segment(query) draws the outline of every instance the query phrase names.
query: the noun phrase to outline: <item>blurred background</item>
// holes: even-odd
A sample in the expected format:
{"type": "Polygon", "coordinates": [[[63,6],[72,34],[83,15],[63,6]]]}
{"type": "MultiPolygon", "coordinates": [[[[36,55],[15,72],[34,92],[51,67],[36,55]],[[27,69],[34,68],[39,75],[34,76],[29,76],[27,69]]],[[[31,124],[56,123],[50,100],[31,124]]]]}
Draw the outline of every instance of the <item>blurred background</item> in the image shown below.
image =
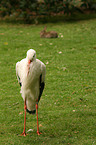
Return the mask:
{"type": "Polygon", "coordinates": [[[61,20],[70,19],[70,16],[74,15],[95,13],[96,11],[96,0],[49,0],[51,1],[47,0],[14,0],[0,0],[0,18],[1,20],[12,21],[22,21],[26,23],[33,23],[37,24],[42,22],[45,23],[49,21],[57,21],[61,20]],[[54,20],[53,18],[54,16],[54,20]]]}

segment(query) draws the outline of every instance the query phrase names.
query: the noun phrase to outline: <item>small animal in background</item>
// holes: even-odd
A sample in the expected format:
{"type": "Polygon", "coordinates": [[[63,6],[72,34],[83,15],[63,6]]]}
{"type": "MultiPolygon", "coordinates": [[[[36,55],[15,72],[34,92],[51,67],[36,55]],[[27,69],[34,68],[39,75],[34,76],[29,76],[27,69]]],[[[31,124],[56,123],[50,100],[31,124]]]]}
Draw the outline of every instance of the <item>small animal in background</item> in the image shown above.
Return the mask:
{"type": "Polygon", "coordinates": [[[48,31],[47,33],[46,29],[46,25],[44,28],[40,33],[40,37],[43,38],[58,38],[58,33],[55,31],[48,31]]]}

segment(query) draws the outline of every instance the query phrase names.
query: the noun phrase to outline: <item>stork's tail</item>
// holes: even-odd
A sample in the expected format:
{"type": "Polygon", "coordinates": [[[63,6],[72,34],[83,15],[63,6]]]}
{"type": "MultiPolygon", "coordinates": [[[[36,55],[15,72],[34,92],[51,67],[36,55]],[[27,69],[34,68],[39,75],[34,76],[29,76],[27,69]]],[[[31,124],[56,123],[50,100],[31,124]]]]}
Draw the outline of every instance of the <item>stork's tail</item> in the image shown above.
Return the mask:
{"type": "Polygon", "coordinates": [[[28,109],[26,110],[29,114],[33,114],[34,115],[36,111],[36,110],[29,111],[28,109]]]}

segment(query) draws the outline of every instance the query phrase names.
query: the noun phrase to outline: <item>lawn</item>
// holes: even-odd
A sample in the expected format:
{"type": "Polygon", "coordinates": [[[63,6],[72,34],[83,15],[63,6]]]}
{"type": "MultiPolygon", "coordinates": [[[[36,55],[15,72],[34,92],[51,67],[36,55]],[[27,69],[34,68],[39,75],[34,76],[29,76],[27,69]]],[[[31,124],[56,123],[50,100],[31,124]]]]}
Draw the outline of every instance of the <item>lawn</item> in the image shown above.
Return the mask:
{"type": "Polygon", "coordinates": [[[45,25],[37,25],[10,24],[0,23],[0,144],[3,145],[53,145],[59,144],[62,145],[96,145],[96,19],[91,19],[89,20],[78,21],[72,22],[61,22],[53,24],[53,23],[46,24],[48,30],[56,30],[59,34],[59,38],[53,39],[48,39],[40,38],[39,34],[45,25]],[[28,133],[28,136],[24,137],[19,135],[23,132],[24,104],[23,100],[20,94],[20,88],[16,78],[15,67],[16,62],[26,57],[26,53],[29,48],[35,49],[37,53],[37,58],[44,62],[46,65],[46,86],[39,104],[39,120],[40,130],[42,133],[39,137],[36,133],[36,115],[31,115],[27,114],[27,126],[26,130],[32,129],[33,131],[28,133]]]}

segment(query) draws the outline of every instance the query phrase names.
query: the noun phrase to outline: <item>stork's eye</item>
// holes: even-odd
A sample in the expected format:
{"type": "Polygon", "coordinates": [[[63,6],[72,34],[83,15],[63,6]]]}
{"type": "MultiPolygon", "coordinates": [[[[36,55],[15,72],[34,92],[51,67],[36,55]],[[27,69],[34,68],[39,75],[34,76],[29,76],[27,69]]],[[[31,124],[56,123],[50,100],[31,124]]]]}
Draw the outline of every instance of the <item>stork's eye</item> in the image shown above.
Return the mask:
{"type": "Polygon", "coordinates": [[[34,59],[35,55],[35,53],[33,56],[34,59]]]}

